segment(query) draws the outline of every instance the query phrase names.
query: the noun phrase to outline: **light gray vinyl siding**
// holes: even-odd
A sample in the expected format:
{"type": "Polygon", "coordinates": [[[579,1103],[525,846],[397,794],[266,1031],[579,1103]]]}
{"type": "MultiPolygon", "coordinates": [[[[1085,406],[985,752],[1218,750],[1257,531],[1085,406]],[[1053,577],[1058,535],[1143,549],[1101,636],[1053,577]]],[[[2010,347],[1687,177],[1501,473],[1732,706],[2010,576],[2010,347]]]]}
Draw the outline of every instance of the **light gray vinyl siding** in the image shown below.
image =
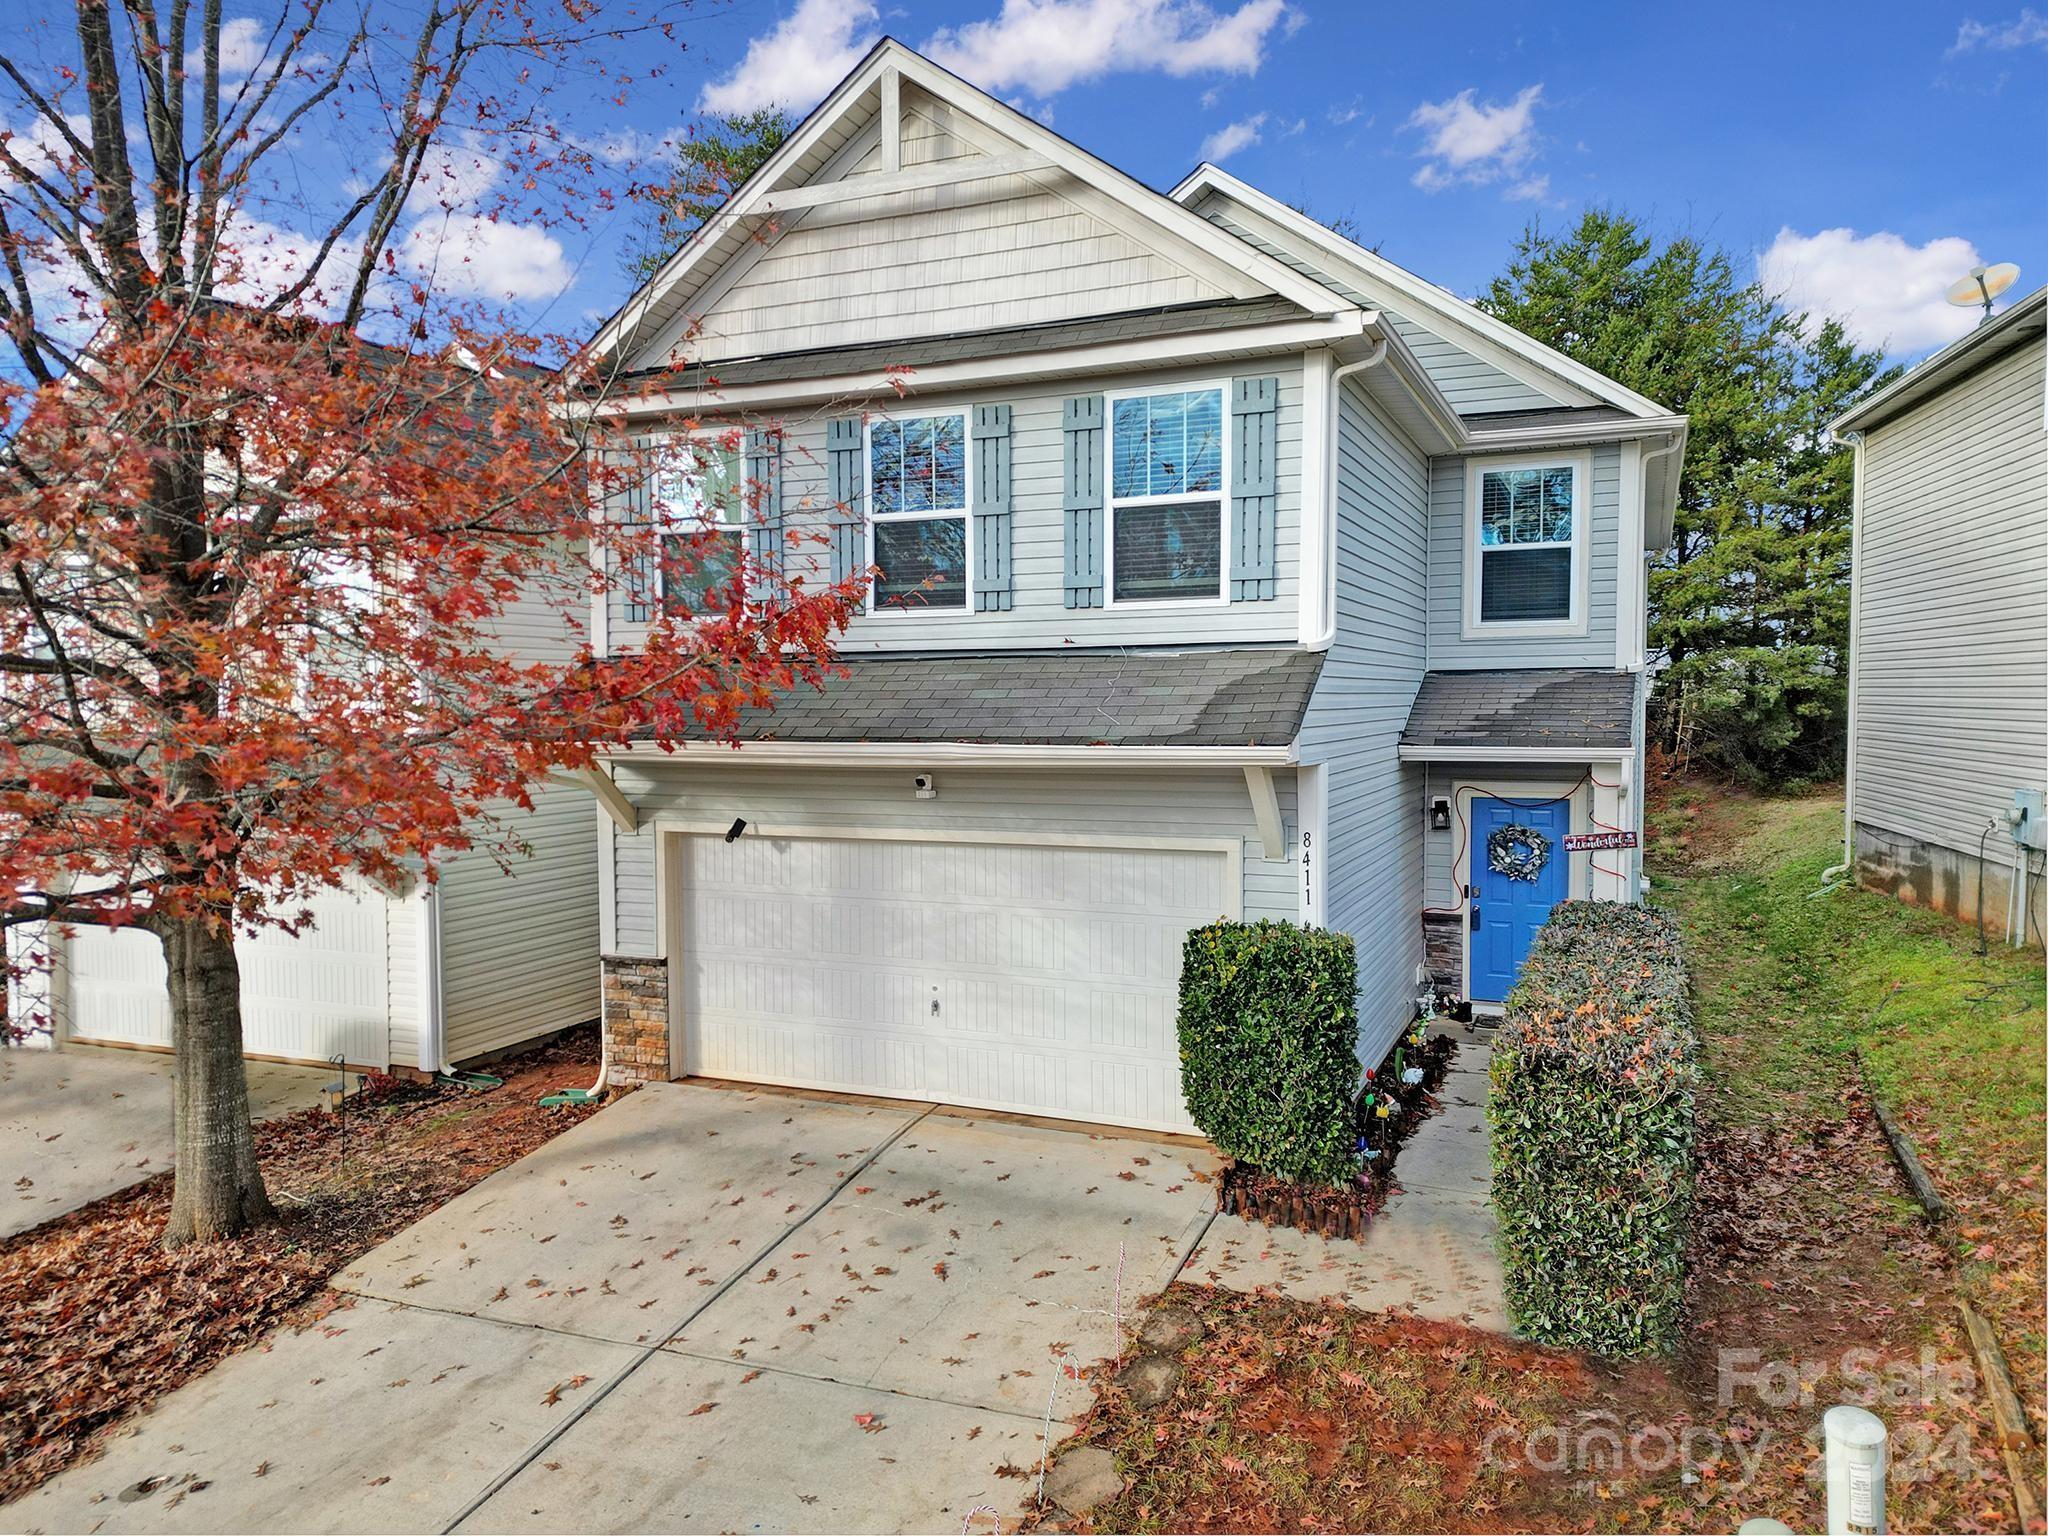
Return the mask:
{"type": "Polygon", "coordinates": [[[687,765],[618,766],[616,781],[640,809],[641,828],[629,835],[606,823],[615,849],[618,954],[646,956],[657,952],[656,843],[663,821],[722,824],[741,816],[771,832],[857,828],[925,829],[950,835],[1024,833],[1077,837],[1124,835],[1242,839],[1243,916],[1247,919],[1298,920],[1296,787],[1291,773],[1275,774],[1289,844],[1283,860],[1265,859],[1243,773],[1238,770],[999,770],[938,767],[938,797],[924,801],[914,797],[911,770],[775,768],[732,761],[687,765]]]}
{"type": "Polygon", "coordinates": [[[2044,434],[2043,343],[2038,335],[1867,435],[1863,453],[1854,663],[1852,815],[1857,822],[1972,855],[1988,818],[2009,805],[2014,788],[2042,788],[2048,773],[2048,434],[2044,434]]]}
{"type": "MultiPolygon", "coordinates": [[[[1584,766],[1560,764],[1525,766],[1490,764],[1432,764],[1427,767],[1415,808],[1418,825],[1424,825],[1429,801],[1438,797],[1452,799],[1458,784],[1481,784],[1507,798],[1541,800],[1552,797],[1551,785],[1572,786],[1588,772],[1584,766]]],[[[1450,830],[1426,829],[1423,835],[1423,905],[1437,910],[1457,907],[1462,899],[1456,873],[1469,852],[1470,796],[1457,803],[1468,819],[1463,826],[1455,813],[1450,830]]],[[[1583,865],[1585,855],[1572,855],[1574,866],[1583,865]]]]}
{"type": "Polygon", "coordinates": [[[1471,353],[1402,313],[1369,283],[1329,270],[1330,263],[1316,261],[1268,219],[1220,194],[1212,194],[1195,208],[1199,214],[1263,252],[1360,305],[1382,311],[1437,386],[1460,414],[1547,408],[1569,403],[1471,353]]]}
{"type": "Polygon", "coordinates": [[[486,854],[476,850],[450,859],[441,876],[442,988],[446,1055],[455,1063],[599,1016],[597,849],[591,837],[590,797],[583,790],[556,786],[535,791],[533,814],[519,819],[516,833],[531,851],[502,868],[486,854]]]}
{"type": "Polygon", "coordinates": [[[1616,561],[1620,524],[1620,449],[1611,443],[1592,448],[1587,600],[1589,618],[1586,635],[1549,638],[1464,637],[1462,618],[1465,601],[1466,561],[1475,557],[1467,542],[1466,513],[1467,459],[1453,456],[1432,460],[1430,515],[1430,594],[1428,658],[1431,669],[1583,666],[1612,667],[1616,656],[1616,561]]]}
{"type": "MultiPolygon", "coordinates": [[[[1011,407],[1012,608],[1008,611],[888,612],[857,617],[841,643],[847,653],[893,649],[1097,646],[1292,641],[1297,637],[1303,400],[1301,360],[1293,356],[1260,361],[1090,378],[1068,382],[917,396],[892,406],[888,414],[908,417],[1005,403],[1011,407]],[[1196,383],[1224,383],[1235,377],[1273,377],[1279,380],[1276,577],[1277,596],[1270,600],[1207,604],[1138,604],[1071,610],[1064,605],[1064,447],[1061,412],[1067,398],[1137,387],[1174,390],[1196,383]]],[[[824,538],[830,506],[825,445],[828,414],[780,421],[784,434],[780,500],[787,527],[800,537],[786,552],[789,573],[816,585],[830,580],[824,538]]],[[[637,644],[645,627],[627,622],[624,594],[616,594],[609,620],[615,648],[637,644]]]]}
{"type": "Polygon", "coordinates": [[[420,1030],[420,943],[422,894],[417,890],[406,895],[389,897],[385,904],[385,959],[390,1062],[395,1066],[417,1066],[420,1030]]]}
{"type": "Polygon", "coordinates": [[[1424,616],[1428,570],[1428,462],[1354,383],[1342,386],[1337,437],[1337,630],[1300,735],[1302,760],[1326,765],[1325,925],[1352,935],[1357,947],[1362,1060],[1376,1064],[1413,1013],[1414,969],[1423,959],[1421,858],[1420,769],[1399,762],[1399,736],[1424,672],[1424,616]]]}

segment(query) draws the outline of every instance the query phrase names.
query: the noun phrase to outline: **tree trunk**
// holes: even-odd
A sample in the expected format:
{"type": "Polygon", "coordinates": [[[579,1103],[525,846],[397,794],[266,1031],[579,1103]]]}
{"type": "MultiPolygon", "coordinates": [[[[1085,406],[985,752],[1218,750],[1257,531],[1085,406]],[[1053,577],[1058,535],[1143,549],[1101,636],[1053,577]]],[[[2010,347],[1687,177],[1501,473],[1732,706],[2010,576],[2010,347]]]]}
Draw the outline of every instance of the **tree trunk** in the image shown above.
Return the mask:
{"type": "Polygon", "coordinates": [[[169,1248],[240,1233],[275,1216],[257,1163],[242,1050],[239,967],[231,930],[200,916],[164,919],[157,925],[166,960],[173,1027],[175,1169],[173,1203],[163,1242],[169,1248]]]}

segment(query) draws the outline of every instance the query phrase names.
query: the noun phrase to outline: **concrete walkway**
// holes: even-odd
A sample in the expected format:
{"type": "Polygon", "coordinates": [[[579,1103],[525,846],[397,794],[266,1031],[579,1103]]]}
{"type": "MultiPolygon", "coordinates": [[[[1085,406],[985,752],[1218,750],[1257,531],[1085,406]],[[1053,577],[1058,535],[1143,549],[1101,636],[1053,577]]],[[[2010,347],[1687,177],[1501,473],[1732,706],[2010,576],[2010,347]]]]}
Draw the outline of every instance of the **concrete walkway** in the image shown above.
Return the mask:
{"type": "MultiPolygon", "coordinates": [[[[0,1207],[0,1239],[8,1238],[170,1167],[173,1155],[171,1081],[172,1057],[165,1053],[71,1045],[58,1049],[0,1048],[0,1167],[7,1169],[8,1197],[0,1207]]],[[[260,1119],[317,1105],[321,1087],[334,1080],[334,1070],[251,1061],[246,1063],[252,1112],[260,1119]]]]}
{"type": "Polygon", "coordinates": [[[1400,1187],[1362,1241],[1328,1240],[1289,1228],[1265,1226],[1236,1217],[1218,1216],[1183,1277],[1246,1292],[1265,1288],[1296,1299],[1335,1301],[1363,1310],[1406,1307],[1423,1317],[1508,1332],[1490,1192],[1490,1141],[1484,1110],[1488,1088],[1486,1042],[1483,1032],[1467,1032],[1439,1095],[1443,1111],[1425,1121],[1401,1153],[1396,1175],[1400,1187]]]}
{"type": "Polygon", "coordinates": [[[978,1504],[1011,1517],[1032,1489],[1048,1413],[1055,1444],[1094,1393],[1068,1373],[1114,1349],[1113,1313],[1170,1281],[1212,1214],[1214,1157],[1177,1144],[1098,1136],[899,1105],[846,1104],[759,1092],[657,1084],[632,1094],[461,1197],[335,1277],[353,1304],[305,1333],[281,1333],[172,1395],[89,1462],[5,1509],[0,1525],[25,1530],[208,1531],[392,1530],[955,1531],[978,1504]]]}

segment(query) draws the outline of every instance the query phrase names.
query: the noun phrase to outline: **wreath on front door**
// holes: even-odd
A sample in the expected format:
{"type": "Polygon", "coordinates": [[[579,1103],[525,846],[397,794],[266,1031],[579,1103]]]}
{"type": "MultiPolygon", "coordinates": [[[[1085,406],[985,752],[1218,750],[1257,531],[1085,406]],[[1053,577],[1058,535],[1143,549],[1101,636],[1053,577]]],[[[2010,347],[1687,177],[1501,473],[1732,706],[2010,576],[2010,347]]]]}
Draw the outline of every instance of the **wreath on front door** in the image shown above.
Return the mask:
{"type": "Polygon", "coordinates": [[[1487,841],[1488,867],[1494,872],[1517,881],[1534,882],[1548,861],[1551,848],[1550,840],[1539,830],[1520,824],[1510,824],[1498,828],[1489,834],[1487,841]]]}

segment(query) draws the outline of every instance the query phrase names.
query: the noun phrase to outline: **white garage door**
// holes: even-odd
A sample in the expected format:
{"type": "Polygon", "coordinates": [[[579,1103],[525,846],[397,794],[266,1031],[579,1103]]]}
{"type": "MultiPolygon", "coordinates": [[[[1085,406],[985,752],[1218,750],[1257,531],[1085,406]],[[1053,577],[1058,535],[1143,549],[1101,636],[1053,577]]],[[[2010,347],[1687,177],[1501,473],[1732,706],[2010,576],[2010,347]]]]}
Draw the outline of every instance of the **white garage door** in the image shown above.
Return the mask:
{"type": "Polygon", "coordinates": [[[749,834],[732,843],[695,834],[681,838],[680,995],[685,1069],[704,1075],[906,1097],[1167,1130],[1190,1131],[1180,1090],[1176,1018],[1182,945],[1188,928],[1235,912],[1235,866],[1224,852],[1196,849],[1021,846],[847,838],[768,839],[749,834]]]}
{"type": "MultiPolygon", "coordinates": [[[[245,1049],[252,1054],[321,1062],[341,1053],[351,1065],[386,1067],[389,1053],[386,899],[331,893],[311,900],[316,926],[295,938],[272,931],[236,943],[242,976],[245,1049]]],[[[70,1035],[83,1041],[169,1046],[171,1031],[161,947],[153,935],[134,929],[79,928],[70,939],[66,1002],[70,1035]]]]}

